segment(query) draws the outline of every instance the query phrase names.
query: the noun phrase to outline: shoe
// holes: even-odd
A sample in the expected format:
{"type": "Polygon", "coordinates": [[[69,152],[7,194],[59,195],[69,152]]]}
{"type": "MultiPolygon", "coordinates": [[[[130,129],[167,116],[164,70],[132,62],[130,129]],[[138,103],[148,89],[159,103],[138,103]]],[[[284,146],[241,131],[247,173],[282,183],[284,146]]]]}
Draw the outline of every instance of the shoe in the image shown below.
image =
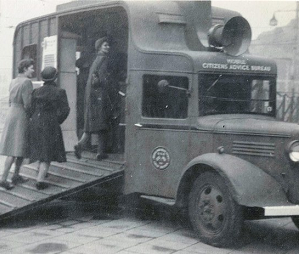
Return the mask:
{"type": "Polygon", "coordinates": [[[41,190],[45,189],[49,187],[49,184],[44,182],[37,182],[36,184],[36,188],[37,190],[41,190]]]}
{"type": "Polygon", "coordinates": [[[0,187],[1,187],[7,190],[10,190],[15,187],[8,182],[6,181],[0,181],[0,187]]]}
{"type": "Polygon", "coordinates": [[[80,145],[75,145],[74,148],[74,153],[77,159],[81,159],[81,156],[82,150],[80,145]]]}
{"type": "Polygon", "coordinates": [[[16,185],[17,184],[21,184],[26,182],[29,180],[26,178],[21,177],[23,176],[17,175],[13,175],[12,180],[11,178],[12,184],[16,185]]]}
{"type": "Polygon", "coordinates": [[[99,161],[103,160],[104,159],[108,158],[108,155],[104,153],[99,153],[96,155],[96,159],[99,161]]]}

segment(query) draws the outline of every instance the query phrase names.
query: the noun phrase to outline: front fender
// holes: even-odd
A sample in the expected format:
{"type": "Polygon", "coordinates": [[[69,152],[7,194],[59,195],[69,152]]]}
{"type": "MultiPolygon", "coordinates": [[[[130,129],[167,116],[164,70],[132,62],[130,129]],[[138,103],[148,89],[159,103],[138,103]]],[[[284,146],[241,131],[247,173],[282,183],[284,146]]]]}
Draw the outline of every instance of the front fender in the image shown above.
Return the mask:
{"type": "Polygon", "coordinates": [[[259,207],[275,205],[285,205],[289,204],[286,196],[280,184],[275,179],[253,164],[238,157],[226,154],[208,153],[194,158],[186,167],[184,173],[186,173],[196,166],[205,165],[215,170],[224,178],[230,189],[235,201],[241,205],[253,207],[259,207]]]}

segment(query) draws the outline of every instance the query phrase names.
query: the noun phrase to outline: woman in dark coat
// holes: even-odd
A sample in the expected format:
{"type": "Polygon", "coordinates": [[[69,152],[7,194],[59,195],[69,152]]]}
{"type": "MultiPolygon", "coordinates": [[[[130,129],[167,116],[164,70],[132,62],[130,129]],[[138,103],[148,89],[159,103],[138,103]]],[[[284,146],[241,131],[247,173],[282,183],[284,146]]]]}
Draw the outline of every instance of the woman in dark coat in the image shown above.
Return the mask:
{"type": "Polygon", "coordinates": [[[38,161],[39,174],[38,174],[36,186],[37,189],[43,189],[47,187],[47,185],[44,180],[50,165],[51,161],[64,162],[66,161],[66,157],[61,128],[60,126],[68,116],[70,110],[65,90],[57,87],[55,82],[54,82],[57,76],[57,70],[53,67],[45,67],[41,74],[45,85],[33,91],[32,96],[32,115],[29,127],[30,149],[30,162],[38,161]]]}
{"type": "Polygon", "coordinates": [[[109,52],[109,46],[107,38],[104,37],[96,41],[95,47],[97,51],[97,56],[92,65],[90,69],[85,92],[85,99],[84,122],[84,132],[81,138],[78,143],[74,148],[76,157],[80,160],[81,156],[82,148],[90,138],[91,134],[98,134],[98,141],[97,160],[101,160],[109,157],[104,152],[105,147],[107,138],[107,134],[109,126],[109,121],[111,113],[111,102],[109,96],[108,85],[108,76],[109,76],[107,67],[108,61],[107,55],[109,52]]]}

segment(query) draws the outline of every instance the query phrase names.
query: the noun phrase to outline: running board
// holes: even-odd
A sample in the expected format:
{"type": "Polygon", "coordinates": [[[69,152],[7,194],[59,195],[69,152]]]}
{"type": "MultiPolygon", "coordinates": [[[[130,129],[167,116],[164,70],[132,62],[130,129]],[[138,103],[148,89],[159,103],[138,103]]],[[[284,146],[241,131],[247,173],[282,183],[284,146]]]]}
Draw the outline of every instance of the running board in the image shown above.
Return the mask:
{"type": "Polygon", "coordinates": [[[169,206],[174,206],[175,204],[175,199],[166,198],[153,196],[143,195],[142,195],[139,197],[146,199],[160,203],[162,203],[169,206]]]}
{"type": "Polygon", "coordinates": [[[264,209],[264,216],[274,217],[279,216],[277,217],[286,216],[299,216],[299,205],[289,205],[287,206],[271,206],[263,207],[264,209]]]}

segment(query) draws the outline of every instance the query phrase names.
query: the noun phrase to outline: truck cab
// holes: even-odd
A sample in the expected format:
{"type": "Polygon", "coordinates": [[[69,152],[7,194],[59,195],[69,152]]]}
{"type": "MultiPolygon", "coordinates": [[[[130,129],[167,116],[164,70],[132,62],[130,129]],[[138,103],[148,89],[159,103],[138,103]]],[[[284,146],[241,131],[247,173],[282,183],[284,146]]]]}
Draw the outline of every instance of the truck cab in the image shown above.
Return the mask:
{"type": "Polygon", "coordinates": [[[120,104],[120,116],[122,120],[118,122],[117,133],[112,135],[122,146],[117,151],[125,162],[124,195],[136,193],[141,197],[175,206],[187,210],[193,227],[203,241],[215,246],[226,246],[233,243],[236,237],[240,235],[244,219],[291,216],[296,226],[299,227],[299,170],[299,125],[276,121],[276,83],[277,69],[274,61],[251,55],[248,50],[251,39],[250,24],[236,12],[212,7],[209,1],[167,1],[163,2],[109,1],[94,1],[80,6],[63,6],[56,13],[21,23],[16,29],[14,43],[14,68],[21,58],[30,57],[35,59],[37,73],[34,81],[39,85],[41,68],[51,65],[59,69],[58,85],[67,91],[71,112],[62,129],[67,150],[71,152],[81,134],[79,122],[82,118],[77,107],[82,101],[84,90],[78,90],[79,73],[76,67],[76,60],[85,53],[89,53],[88,61],[92,59],[94,43],[99,37],[108,36],[111,40],[111,77],[118,90],[115,98],[120,104]]]}

